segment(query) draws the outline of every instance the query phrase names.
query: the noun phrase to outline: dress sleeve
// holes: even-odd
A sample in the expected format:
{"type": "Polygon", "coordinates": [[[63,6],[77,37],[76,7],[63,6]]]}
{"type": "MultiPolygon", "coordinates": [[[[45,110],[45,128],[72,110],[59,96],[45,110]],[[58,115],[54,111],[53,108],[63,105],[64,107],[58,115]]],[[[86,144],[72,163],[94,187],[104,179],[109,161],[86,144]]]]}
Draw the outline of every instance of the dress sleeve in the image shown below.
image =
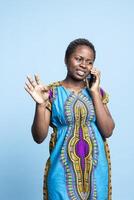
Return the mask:
{"type": "Polygon", "coordinates": [[[101,88],[100,87],[100,92],[102,99],[103,104],[107,104],[109,101],[109,94],[106,92],[101,88]]]}
{"type": "Polygon", "coordinates": [[[58,81],[56,82],[54,82],[48,85],[49,91],[49,98],[48,103],[46,107],[51,113],[52,111],[52,105],[54,101],[56,98],[57,92],[56,88],[60,85],[60,82],[58,81]]]}
{"type": "Polygon", "coordinates": [[[53,92],[51,87],[49,90],[49,99],[46,107],[51,113],[52,109],[52,104],[53,92]]]}

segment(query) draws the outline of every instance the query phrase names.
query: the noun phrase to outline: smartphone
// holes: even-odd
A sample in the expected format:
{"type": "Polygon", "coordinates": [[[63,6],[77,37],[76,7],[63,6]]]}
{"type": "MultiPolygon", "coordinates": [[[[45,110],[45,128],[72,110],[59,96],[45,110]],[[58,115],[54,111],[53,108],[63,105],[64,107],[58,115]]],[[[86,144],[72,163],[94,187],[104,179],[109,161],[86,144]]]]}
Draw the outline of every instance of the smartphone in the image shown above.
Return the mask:
{"type": "Polygon", "coordinates": [[[87,84],[90,89],[93,83],[94,81],[95,83],[96,78],[93,74],[89,74],[86,78],[87,84]]]}

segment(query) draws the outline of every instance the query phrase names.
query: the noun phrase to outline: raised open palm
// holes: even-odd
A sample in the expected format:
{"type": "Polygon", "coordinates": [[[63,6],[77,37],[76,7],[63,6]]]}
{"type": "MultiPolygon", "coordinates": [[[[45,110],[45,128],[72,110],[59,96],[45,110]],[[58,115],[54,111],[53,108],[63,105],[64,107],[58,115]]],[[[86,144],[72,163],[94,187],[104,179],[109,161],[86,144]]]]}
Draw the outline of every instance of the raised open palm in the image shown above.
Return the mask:
{"type": "Polygon", "coordinates": [[[40,104],[41,104],[45,103],[48,99],[49,98],[49,94],[48,90],[49,91],[48,87],[43,85],[42,83],[41,85],[40,79],[38,75],[35,75],[34,78],[36,79],[34,79],[31,77],[27,76],[27,82],[25,83],[25,87],[24,87],[25,89],[31,96],[34,100],[36,102],[40,104]]]}

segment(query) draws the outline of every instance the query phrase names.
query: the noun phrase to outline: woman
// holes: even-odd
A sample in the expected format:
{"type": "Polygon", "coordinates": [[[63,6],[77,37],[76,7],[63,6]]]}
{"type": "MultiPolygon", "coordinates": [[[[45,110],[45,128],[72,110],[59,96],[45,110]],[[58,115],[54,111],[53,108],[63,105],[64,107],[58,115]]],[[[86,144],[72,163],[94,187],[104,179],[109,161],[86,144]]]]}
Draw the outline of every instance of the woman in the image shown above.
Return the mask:
{"type": "Polygon", "coordinates": [[[50,145],[50,157],[46,164],[44,179],[44,200],[111,200],[110,160],[108,146],[106,142],[106,138],[110,137],[115,126],[111,115],[106,104],[108,103],[108,95],[100,86],[100,71],[93,66],[96,55],[95,49],[92,43],[85,39],[76,39],[69,44],[65,54],[65,63],[67,67],[67,75],[65,79],[52,84],[48,86],[45,86],[41,84],[39,76],[35,75],[35,81],[29,76],[25,87],[26,91],[32,96],[36,103],[36,108],[35,115],[32,127],[32,134],[34,139],[37,143],[41,143],[47,137],[49,125],[53,128],[53,132],[51,136],[50,145]],[[87,76],[89,75],[95,79],[87,81],[87,76]]]}

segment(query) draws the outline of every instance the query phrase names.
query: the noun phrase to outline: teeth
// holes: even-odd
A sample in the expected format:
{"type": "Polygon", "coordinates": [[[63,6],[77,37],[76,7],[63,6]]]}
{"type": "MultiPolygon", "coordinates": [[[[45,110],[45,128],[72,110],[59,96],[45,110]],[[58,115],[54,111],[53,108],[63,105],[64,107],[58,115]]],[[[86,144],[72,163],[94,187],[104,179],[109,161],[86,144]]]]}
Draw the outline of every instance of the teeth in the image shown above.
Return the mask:
{"type": "Polygon", "coordinates": [[[82,76],[83,74],[84,76],[84,72],[82,71],[77,71],[78,74],[82,76]]]}

